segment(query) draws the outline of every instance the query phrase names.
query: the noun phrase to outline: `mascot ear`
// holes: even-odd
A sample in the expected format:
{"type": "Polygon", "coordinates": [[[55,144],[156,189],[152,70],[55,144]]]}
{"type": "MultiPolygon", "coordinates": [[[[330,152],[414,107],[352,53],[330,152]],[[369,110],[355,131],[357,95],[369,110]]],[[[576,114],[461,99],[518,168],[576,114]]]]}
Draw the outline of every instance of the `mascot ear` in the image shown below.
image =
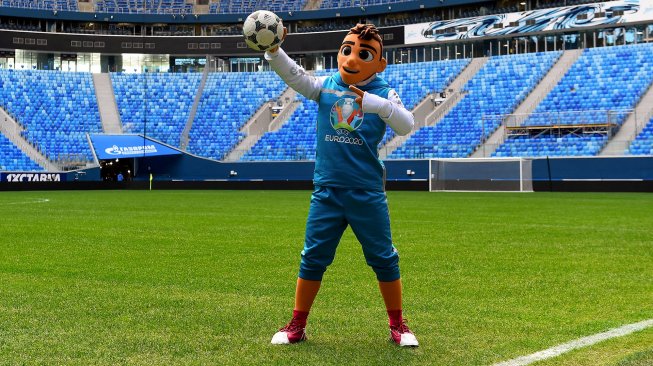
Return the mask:
{"type": "Polygon", "coordinates": [[[383,56],[378,64],[376,72],[379,73],[383,72],[386,69],[387,65],[387,61],[383,56]]]}

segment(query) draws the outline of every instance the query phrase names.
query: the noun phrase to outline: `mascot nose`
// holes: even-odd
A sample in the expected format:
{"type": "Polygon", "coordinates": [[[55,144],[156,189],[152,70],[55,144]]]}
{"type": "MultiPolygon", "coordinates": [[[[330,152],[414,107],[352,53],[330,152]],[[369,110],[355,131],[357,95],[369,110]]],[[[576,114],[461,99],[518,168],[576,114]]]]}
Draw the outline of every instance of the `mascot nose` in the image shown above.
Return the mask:
{"type": "Polygon", "coordinates": [[[348,69],[352,69],[352,64],[353,66],[354,62],[351,57],[348,57],[345,61],[343,65],[344,66],[348,68],[348,69]]]}

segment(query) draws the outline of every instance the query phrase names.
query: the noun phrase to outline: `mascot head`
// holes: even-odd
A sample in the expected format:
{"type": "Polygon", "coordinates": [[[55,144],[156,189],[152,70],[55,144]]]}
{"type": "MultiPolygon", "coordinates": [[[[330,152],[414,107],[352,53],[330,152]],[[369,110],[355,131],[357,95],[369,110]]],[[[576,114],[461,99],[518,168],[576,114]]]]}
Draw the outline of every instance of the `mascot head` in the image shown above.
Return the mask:
{"type": "Polygon", "coordinates": [[[378,30],[373,24],[358,24],[352,28],[344,39],[339,51],[337,60],[339,73],[343,81],[351,86],[365,81],[369,79],[377,73],[384,71],[387,65],[387,61],[382,54],[383,49],[382,38],[379,34],[378,30]]]}

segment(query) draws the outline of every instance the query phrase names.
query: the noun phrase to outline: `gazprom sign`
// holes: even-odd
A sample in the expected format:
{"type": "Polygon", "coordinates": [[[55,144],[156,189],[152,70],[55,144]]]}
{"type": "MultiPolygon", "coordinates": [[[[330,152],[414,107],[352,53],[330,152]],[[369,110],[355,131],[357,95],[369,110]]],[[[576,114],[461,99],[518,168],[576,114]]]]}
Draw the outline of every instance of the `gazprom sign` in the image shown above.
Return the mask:
{"type": "Polygon", "coordinates": [[[101,160],[121,158],[132,158],[158,156],[173,155],[180,155],[180,151],[140,135],[92,135],[90,136],[97,158],[101,160]]]}

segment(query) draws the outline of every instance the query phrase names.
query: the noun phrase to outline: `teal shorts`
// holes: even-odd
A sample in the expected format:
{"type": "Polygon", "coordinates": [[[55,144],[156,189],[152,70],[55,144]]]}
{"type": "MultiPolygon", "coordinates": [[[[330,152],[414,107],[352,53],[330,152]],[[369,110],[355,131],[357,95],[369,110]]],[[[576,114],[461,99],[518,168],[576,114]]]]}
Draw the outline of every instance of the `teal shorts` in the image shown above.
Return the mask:
{"type": "Polygon", "coordinates": [[[359,189],[350,189],[322,186],[316,186],[311,198],[310,208],[307,221],[304,248],[302,252],[299,277],[308,280],[322,280],[323,275],[327,268],[333,261],[337,247],[344,231],[349,225],[360,243],[367,263],[374,271],[378,280],[384,282],[394,281],[400,278],[398,253],[392,242],[387,198],[384,191],[371,191],[359,189]]]}

